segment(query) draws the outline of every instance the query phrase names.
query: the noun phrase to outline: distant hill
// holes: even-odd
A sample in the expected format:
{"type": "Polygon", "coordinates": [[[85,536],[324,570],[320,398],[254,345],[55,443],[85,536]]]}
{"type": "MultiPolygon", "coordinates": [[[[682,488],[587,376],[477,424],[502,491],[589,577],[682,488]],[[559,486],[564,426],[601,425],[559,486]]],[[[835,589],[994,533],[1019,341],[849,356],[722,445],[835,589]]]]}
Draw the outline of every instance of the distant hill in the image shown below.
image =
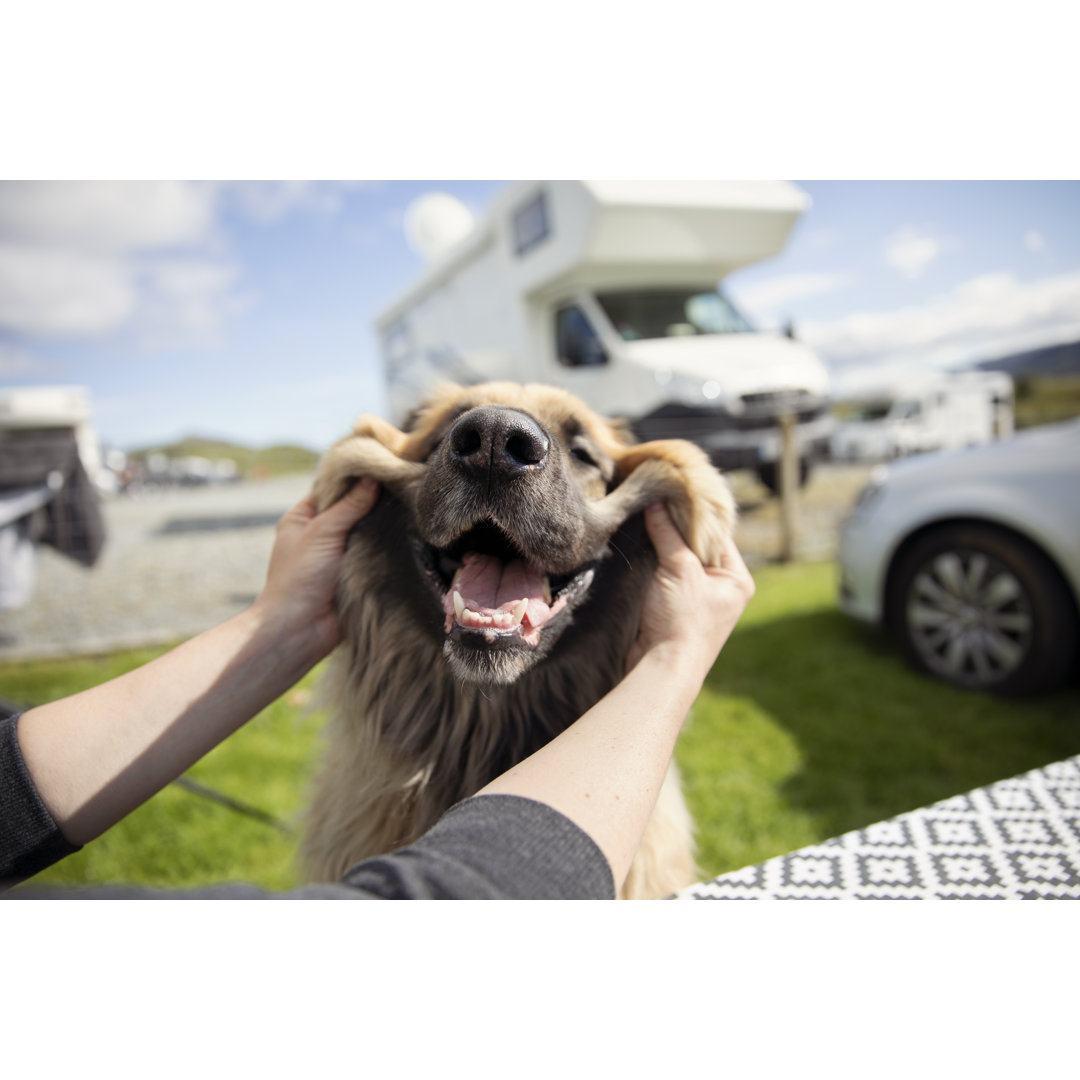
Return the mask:
{"type": "Polygon", "coordinates": [[[280,445],[263,448],[251,448],[224,441],[192,436],[171,444],[148,447],[130,453],[129,457],[144,461],[150,454],[161,453],[170,458],[194,456],[212,460],[229,459],[235,462],[244,477],[255,475],[269,476],[313,471],[322,455],[308,448],[294,445],[280,445]]]}
{"type": "Polygon", "coordinates": [[[1005,371],[1017,378],[1024,376],[1036,376],[1051,377],[1080,375],[1080,342],[1051,346],[981,362],[973,366],[977,369],[989,371],[1005,371]]]}
{"type": "Polygon", "coordinates": [[[1064,421],[1080,415],[1080,341],[1041,348],[981,362],[973,366],[978,370],[1006,372],[1013,377],[1015,388],[1015,424],[1018,429],[1064,421]]]}

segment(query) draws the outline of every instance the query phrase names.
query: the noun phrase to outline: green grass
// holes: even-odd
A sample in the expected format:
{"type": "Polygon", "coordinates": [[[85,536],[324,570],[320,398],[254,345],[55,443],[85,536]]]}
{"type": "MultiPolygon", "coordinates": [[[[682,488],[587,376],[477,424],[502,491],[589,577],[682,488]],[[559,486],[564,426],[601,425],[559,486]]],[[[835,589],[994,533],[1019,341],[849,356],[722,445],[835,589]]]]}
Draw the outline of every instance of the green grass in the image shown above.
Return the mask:
{"type": "MultiPolygon", "coordinates": [[[[909,670],[885,636],[848,619],[835,609],[835,569],[827,564],[759,567],[757,594],[697,701],[677,754],[698,829],[702,870],[711,877],[1080,752],[1080,688],[1024,703],[957,691],[909,670]]],[[[292,863],[297,837],[172,785],[99,839],[37,877],[34,885],[129,882],[172,888],[238,879],[281,890],[296,884],[292,863]]],[[[320,718],[307,709],[314,673],[190,771],[193,779],[285,821],[295,820],[316,758],[320,718]]],[[[42,702],[95,684],[151,659],[158,650],[122,654],[95,660],[53,661],[0,668],[0,695],[21,702],[42,702]]]]}
{"type": "Polygon", "coordinates": [[[152,452],[164,453],[171,457],[196,456],[211,459],[232,459],[244,477],[260,476],[265,477],[313,470],[319,461],[320,453],[305,447],[288,445],[253,448],[222,441],[192,436],[170,445],[142,449],[132,453],[131,457],[136,460],[145,460],[152,452]]]}
{"type": "Polygon", "coordinates": [[[1021,376],[1015,380],[1015,425],[1017,429],[1064,421],[1080,415],[1080,376],[1065,375],[1061,376],[1021,376]]]}
{"type": "Polygon", "coordinates": [[[691,808],[698,824],[701,868],[710,876],[778,855],[1080,752],[1080,691],[1076,687],[1039,700],[1011,701],[954,689],[909,670],[886,635],[848,619],[835,608],[836,570],[831,564],[762,567],[755,572],[758,593],[708,679],[676,751],[691,808]]]}

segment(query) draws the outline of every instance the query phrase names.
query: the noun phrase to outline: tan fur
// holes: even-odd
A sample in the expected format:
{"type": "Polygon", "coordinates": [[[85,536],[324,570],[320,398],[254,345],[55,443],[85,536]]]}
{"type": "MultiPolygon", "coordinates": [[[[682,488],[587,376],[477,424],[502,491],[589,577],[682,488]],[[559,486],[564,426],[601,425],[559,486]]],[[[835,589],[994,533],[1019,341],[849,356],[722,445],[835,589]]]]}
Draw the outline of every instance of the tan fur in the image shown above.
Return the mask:
{"type": "MultiPolygon", "coordinates": [[[[607,692],[622,675],[625,655],[636,632],[643,590],[655,559],[646,541],[606,557],[628,582],[607,599],[612,609],[593,614],[595,634],[581,615],[589,649],[555,651],[514,683],[489,688],[456,680],[442,657],[437,633],[417,623],[416,610],[401,602],[402,575],[410,574],[408,553],[389,552],[374,525],[357,536],[347,555],[338,592],[345,640],[332,659],[322,688],[331,708],[324,763],[313,793],[301,855],[310,880],[336,880],[359,859],[406,845],[432,826],[447,808],[547,741],[607,692]]],[[[609,477],[575,475],[586,530],[606,543],[650,502],[666,501],[683,536],[705,564],[714,564],[734,522],[734,504],[728,487],[699,448],[677,440],[633,445],[622,428],[593,414],[572,395],[555,388],[498,383],[468,388],[442,387],[418,410],[407,433],[369,415],[329,451],[319,469],[313,493],[321,510],[341,496],[359,475],[378,479],[391,501],[384,509],[388,530],[414,520],[430,458],[453,418],[464,409],[499,404],[531,415],[553,434],[562,454],[567,432],[578,432],[609,477]]],[[[636,898],[666,896],[696,880],[691,822],[673,765],[622,895],[636,898]]]]}

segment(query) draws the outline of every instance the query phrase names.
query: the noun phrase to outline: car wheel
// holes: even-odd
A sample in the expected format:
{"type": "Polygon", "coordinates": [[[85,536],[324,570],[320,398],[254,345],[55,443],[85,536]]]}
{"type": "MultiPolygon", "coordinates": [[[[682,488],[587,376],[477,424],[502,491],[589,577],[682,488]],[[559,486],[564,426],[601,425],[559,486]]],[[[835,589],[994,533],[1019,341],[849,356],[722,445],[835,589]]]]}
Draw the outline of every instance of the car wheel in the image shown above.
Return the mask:
{"type": "Polygon", "coordinates": [[[957,686],[1016,695],[1046,692],[1061,685],[1069,675],[1078,650],[1076,618],[1064,580],[1046,557],[1036,546],[1006,531],[985,525],[945,525],[921,537],[900,559],[893,574],[889,600],[889,621],[909,658],[922,669],[957,686]]]}

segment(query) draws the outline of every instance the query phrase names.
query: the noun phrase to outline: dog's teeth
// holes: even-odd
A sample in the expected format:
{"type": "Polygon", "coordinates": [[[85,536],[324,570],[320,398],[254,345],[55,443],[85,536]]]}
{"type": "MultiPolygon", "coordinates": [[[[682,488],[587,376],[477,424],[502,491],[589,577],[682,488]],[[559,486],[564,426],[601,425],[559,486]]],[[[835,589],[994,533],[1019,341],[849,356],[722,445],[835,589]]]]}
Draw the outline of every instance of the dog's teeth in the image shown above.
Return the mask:
{"type": "Polygon", "coordinates": [[[513,626],[517,626],[521,624],[525,613],[528,607],[528,599],[526,598],[518,602],[518,604],[513,608],[511,613],[513,626]]]}
{"type": "Polygon", "coordinates": [[[550,605],[552,601],[552,597],[549,579],[545,574],[542,582],[543,590],[542,595],[545,603],[550,605]]]}
{"type": "Polygon", "coordinates": [[[456,617],[460,621],[465,610],[464,602],[460,593],[455,590],[453,594],[453,600],[456,617]]]}

